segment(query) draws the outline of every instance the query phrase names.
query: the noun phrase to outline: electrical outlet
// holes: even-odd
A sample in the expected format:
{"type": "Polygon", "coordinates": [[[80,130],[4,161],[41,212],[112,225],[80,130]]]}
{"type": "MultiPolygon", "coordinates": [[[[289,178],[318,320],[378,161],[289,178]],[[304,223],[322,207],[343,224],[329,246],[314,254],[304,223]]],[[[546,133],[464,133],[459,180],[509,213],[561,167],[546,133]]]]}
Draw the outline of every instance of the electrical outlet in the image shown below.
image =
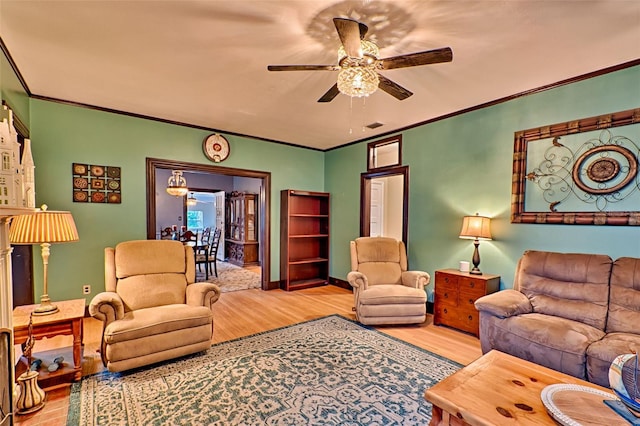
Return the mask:
{"type": "Polygon", "coordinates": [[[84,295],[87,295],[91,293],[91,286],[89,285],[85,285],[82,287],[82,291],[84,295]]]}

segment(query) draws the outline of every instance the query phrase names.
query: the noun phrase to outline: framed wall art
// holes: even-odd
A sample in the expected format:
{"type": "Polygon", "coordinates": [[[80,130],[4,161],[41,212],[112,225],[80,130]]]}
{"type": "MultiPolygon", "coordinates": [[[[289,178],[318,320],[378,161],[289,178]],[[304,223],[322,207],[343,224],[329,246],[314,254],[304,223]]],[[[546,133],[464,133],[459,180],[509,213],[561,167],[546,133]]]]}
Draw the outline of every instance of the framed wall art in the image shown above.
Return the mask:
{"type": "Polygon", "coordinates": [[[73,193],[73,201],[87,203],[121,203],[121,171],[120,167],[93,165],[78,163],[72,163],[73,193]]]}
{"type": "Polygon", "coordinates": [[[596,225],[640,225],[640,176],[638,166],[640,151],[640,108],[515,132],[512,183],[511,223],[573,224],[596,225]]]}

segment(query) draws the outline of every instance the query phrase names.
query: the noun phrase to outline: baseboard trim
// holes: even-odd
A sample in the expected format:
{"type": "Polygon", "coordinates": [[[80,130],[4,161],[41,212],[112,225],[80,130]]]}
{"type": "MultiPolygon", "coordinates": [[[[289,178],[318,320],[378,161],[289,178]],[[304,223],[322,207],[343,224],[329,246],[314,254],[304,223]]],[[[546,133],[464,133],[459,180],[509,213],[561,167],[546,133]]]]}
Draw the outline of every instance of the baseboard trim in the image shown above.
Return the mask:
{"type": "Polygon", "coordinates": [[[333,277],[329,277],[329,284],[342,288],[350,290],[352,290],[351,286],[347,281],[333,277]]]}

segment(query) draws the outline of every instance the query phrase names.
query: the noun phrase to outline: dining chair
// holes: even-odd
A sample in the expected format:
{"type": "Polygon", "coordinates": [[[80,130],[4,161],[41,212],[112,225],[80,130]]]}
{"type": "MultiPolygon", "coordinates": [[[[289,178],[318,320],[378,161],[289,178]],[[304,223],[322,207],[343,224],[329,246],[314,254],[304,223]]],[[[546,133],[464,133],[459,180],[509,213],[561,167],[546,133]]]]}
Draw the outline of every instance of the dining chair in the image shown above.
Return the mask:
{"type": "Polygon", "coordinates": [[[195,257],[195,262],[198,266],[198,270],[201,271],[201,265],[205,264],[205,277],[208,281],[209,275],[212,271],[211,266],[213,263],[213,271],[215,276],[218,277],[217,268],[217,253],[221,235],[221,229],[216,228],[210,241],[207,246],[201,245],[198,248],[204,248],[204,250],[198,250],[195,257]]]}

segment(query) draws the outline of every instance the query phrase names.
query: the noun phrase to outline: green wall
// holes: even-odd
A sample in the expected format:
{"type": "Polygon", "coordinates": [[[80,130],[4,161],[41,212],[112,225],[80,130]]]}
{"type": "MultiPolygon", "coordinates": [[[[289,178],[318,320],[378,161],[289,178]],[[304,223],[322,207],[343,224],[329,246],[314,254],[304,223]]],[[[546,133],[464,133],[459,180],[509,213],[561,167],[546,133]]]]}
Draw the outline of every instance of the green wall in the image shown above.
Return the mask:
{"type": "MultiPolygon", "coordinates": [[[[481,270],[502,275],[502,288],[511,287],[516,262],[525,249],[602,253],[612,256],[640,256],[640,227],[510,224],[510,215],[513,133],[519,130],[640,107],[640,67],[635,67],[528,96],[419,127],[403,132],[403,163],[410,167],[409,234],[408,246],[410,267],[431,272],[441,268],[455,268],[459,260],[469,260],[473,250],[472,241],[457,238],[463,216],[478,212],[491,217],[494,240],[480,243],[481,270]]],[[[103,289],[103,249],[120,241],[146,237],[146,193],[145,158],[150,157],[208,164],[201,151],[201,141],[211,132],[28,98],[4,56],[0,55],[0,96],[12,105],[20,117],[30,128],[36,171],[37,204],[47,203],[51,209],[69,210],[73,213],[80,235],[80,242],[52,246],[50,269],[50,294],[54,300],[81,297],[81,285],[91,284],[94,295],[103,289]],[[71,198],[71,165],[73,161],[122,167],[123,204],[111,205],[72,203],[71,198]]],[[[287,188],[331,192],[331,277],[345,279],[350,268],[348,242],[359,235],[360,174],[366,171],[366,142],[350,145],[326,153],[227,135],[232,145],[231,155],[223,166],[270,172],[272,176],[271,211],[271,280],[279,279],[279,191],[287,188]]],[[[41,293],[42,264],[35,248],[36,297],[41,293]]]]}
{"type": "MultiPolygon", "coordinates": [[[[640,257],[640,228],[634,227],[520,224],[510,224],[511,179],[514,132],[530,128],[640,107],[640,67],[635,67],[588,80],[560,87],[422,126],[403,132],[402,156],[404,165],[408,165],[410,170],[408,250],[410,268],[426,271],[433,275],[435,269],[456,268],[459,260],[470,260],[473,252],[473,241],[458,239],[463,216],[478,213],[492,217],[492,231],[494,239],[480,243],[481,270],[501,275],[503,288],[512,286],[516,262],[524,250],[529,249],[609,254],[613,259],[623,256],[640,257]]],[[[332,194],[331,227],[331,276],[344,279],[349,270],[349,240],[358,236],[359,226],[360,173],[366,172],[366,142],[326,152],[325,162],[325,190],[332,194]]]]}
{"type": "MultiPolygon", "coordinates": [[[[36,203],[47,203],[51,209],[72,211],[80,237],[80,242],[52,246],[49,268],[49,293],[54,300],[82,297],[80,288],[85,284],[91,284],[93,295],[104,289],[103,248],[125,240],[146,238],[146,168],[145,159],[149,157],[199,163],[210,164],[202,152],[202,140],[212,132],[39,100],[31,100],[31,127],[34,160],[36,165],[36,203]],[[122,167],[122,204],[109,204],[73,203],[71,193],[72,189],[71,166],[74,162],[122,167]]],[[[324,153],[317,151],[227,135],[231,145],[231,156],[222,164],[226,167],[271,172],[271,280],[279,280],[279,224],[280,190],[290,188],[318,191],[324,191],[324,153]]],[[[33,265],[38,279],[41,275],[41,262],[36,260],[33,265]]],[[[41,280],[36,280],[36,294],[40,294],[41,280]]]]}

